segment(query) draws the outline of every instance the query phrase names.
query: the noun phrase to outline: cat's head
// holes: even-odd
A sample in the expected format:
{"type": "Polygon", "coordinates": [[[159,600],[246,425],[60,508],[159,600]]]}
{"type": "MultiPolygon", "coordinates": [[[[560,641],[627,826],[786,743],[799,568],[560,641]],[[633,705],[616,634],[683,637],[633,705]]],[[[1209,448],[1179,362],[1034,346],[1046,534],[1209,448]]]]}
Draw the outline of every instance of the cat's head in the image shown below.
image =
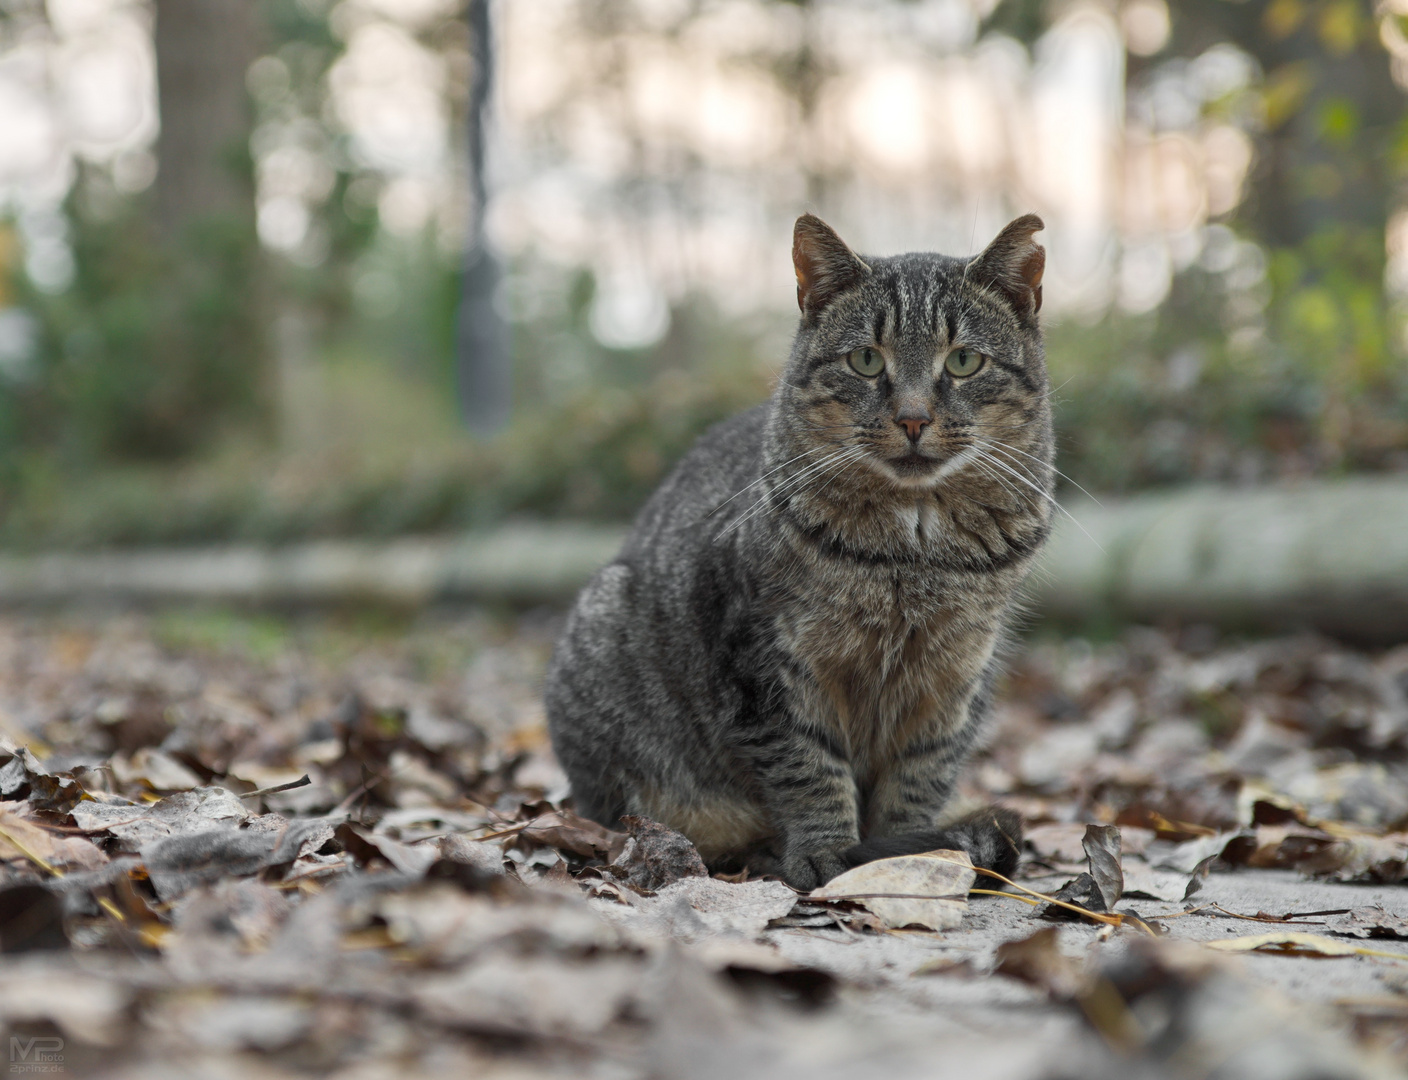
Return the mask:
{"type": "Polygon", "coordinates": [[[1006,470],[1032,474],[1031,455],[1050,461],[1050,423],[1047,376],[1038,322],[1045,252],[1032,238],[1044,223],[1031,214],[1015,219],[977,256],[968,260],[924,252],[881,258],[858,257],[827,224],[808,213],[795,223],[793,254],[802,319],[793,353],[779,390],[785,449],[796,452],[832,445],[897,489],[930,489],[957,472],[979,469],[1015,484],[1006,470]]]}

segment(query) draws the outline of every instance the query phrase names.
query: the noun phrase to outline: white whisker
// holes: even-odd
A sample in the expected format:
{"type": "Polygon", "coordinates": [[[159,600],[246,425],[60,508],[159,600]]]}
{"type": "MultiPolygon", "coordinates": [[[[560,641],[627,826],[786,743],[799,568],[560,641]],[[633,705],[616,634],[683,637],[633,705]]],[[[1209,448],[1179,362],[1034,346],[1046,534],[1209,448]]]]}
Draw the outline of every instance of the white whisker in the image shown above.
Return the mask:
{"type": "Polygon", "coordinates": [[[713,508],[705,517],[711,517],[730,502],[765,480],[789,464],[802,458],[829,449],[831,444],[806,450],[769,470],[743,487],[713,508]]]}
{"type": "Polygon", "coordinates": [[[810,464],[793,476],[789,477],[778,486],[764,492],[756,504],[747,510],[722,530],[716,539],[720,539],[739,528],[743,523],[760,514],[770,506],[773,497],[795,490],[814,474],[841,457],[849,454],[858,456],[863,450],[857,447],[847,447],[835,452],[818,463],[810,464]]]}
{"type": "Polygon", "coordinates": [[[994,450],[1003,450],[1007,452],[1020,454],[1049,468],[1058,476],[1064,479],[1075,487],[1092,500],[1098,506],[1102,505],[1097,498],[1081,485],[1066,474],[1047,461],[996,439],[988,441],[985,445],[994,450]]]}
{"type": "MultiPolygon", "coordinates": [[[[863,454],[864,448],[856,448],[859,452],[844,456],[820,481],[813,494],[818,495],[856,463],[863,454]]],[[[769,558],[775,557],[784,540],[783,536],[780,531],[774,540],[769,552],[769,558]]]]}
{"type": "Polygon", "coordinates": [[[1106,553],[1104,549],[1076,518],[1068,511],[1051,495],[1023,475],[1017,472],[999,459],[986,454],[984,460],[1006,472],[1020,482],[1029,487],[1041,497],[1046,500],[1059,512],[1063,514],[1079,528],[1102,553],[1106,553]]]}
{"type": "Polygon", "coordinates": [[[978,459],[973,462],[974,466],[980,470],[982,474],[1004,488],[1015,501],[1016,507],[1020,508],[1023,501],[1023,495],[999,474],[987,467],[984,458],[980,455],[978,459]]]}

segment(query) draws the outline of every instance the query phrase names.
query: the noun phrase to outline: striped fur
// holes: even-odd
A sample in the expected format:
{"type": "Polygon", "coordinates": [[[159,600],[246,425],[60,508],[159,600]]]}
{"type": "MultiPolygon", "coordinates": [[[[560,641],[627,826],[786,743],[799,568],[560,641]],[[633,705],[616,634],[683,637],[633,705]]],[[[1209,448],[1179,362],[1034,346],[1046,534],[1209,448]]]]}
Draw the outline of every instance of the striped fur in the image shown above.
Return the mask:
{"type": "Polygon", "coordinates": [[[610,825],[623,813],[646,816],[686,833],[716,870],[747,865],[806,889],[865,859],[952,843],[999,870],[1015,862],[1014,817],[990,813],[935,832],[959,770],[982,731],[1006,622],[1050,522],[1053,448],[1047,378],[1037,318],[1043,251],[1031,239],[1041,220],[1021,217],[972,261],[927,253],[857,258],[819,219],[801,218],[794,248],[803,316],[788,365],[771,400],[710,430],[677,466],[642,510],[619,556],[583,589],[549,667],[546,695],[552,740],[583,814],[610,825]],[[946,355],[962,345],[989,357],[977,374],[957,380],[943,368],[946,355]],[[877,345],[886,360],[882,375],[864,379],[846,362],[848,353],[877,345]],[[926,414],[932,419],[913,440],[897,417],[926,414]]]}

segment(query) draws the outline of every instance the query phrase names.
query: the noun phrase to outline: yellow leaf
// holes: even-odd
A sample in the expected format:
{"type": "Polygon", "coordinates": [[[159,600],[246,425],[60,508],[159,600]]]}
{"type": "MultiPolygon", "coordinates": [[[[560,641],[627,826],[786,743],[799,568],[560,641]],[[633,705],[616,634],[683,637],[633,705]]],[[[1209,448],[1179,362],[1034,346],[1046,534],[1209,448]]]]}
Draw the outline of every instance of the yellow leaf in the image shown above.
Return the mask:
{"type": "Polygon", "coordinates": [[[1342,957],[1356,955],[1383,957],[1408,962],[1408,954],[1369,949],[1334,939],[1304,932],[1283,931],[1214,941],[1204,943],[1210,948],[1227,952],[1242,952],[1263,951],[1298,956],[1342,957]]]}

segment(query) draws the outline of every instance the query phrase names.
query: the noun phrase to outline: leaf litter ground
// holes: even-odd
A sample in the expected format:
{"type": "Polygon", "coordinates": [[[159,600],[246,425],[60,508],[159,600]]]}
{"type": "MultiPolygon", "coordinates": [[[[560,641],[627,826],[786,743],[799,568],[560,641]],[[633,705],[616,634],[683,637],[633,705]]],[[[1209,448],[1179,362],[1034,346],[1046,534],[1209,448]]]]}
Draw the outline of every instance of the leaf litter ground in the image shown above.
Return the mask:
{"type": "Polygon", "coordinates": [[[0,1005],[13,1067],[108,1077],[500,1076],[905,1078],[982,1070],[987,1077],[1400,1077],[1408,1054],[1408,648],[1368,655],[1312,637],[1241,642],[1136,629],[1109,643],[1043,638],[1014,660],[992,742],[970,771],[963,798],[1017,807],[1030,822],[1025,860],[1012,882],[975,873],[958,852],[860,867],[820,895],[800,896],[779,881],[711,878],[685,839],[643,818],[617,833],[576,817],[548,747],[537,688],[557,623],[551,615],[440,614],[408,623],[343,615],[291,620],[184,612],[0,617],[0,1005]]]}

